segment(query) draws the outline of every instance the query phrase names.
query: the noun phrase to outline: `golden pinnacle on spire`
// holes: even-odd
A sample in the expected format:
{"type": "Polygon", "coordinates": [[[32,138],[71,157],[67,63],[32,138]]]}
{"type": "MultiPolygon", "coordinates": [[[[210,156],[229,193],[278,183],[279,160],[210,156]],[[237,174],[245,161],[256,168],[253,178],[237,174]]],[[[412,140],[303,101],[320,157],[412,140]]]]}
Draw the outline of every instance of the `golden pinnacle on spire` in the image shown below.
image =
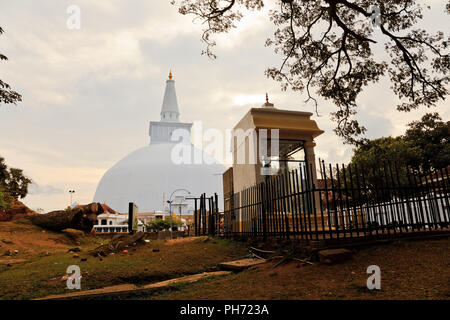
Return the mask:
{"type": "Polygon", "coordinates": [[[269,102],[269,97],[267,92],[266,95],[266,100],[265,104],[264,104],[260,107],[265,108],[274,108],[274,104],[269,102]]]}
{"type": "Polygon", "coordinates": [[[172,73],[170,69],[169,76],[169,80],[172,80],[173,76],[172,77],[172,73]]]}

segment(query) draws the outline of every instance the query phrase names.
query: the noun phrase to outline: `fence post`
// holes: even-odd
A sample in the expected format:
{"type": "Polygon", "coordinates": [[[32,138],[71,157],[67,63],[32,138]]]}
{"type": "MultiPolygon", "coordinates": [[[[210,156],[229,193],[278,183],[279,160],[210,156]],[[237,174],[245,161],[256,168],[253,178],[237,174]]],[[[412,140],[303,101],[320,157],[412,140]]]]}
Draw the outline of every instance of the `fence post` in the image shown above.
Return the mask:
{"type": "Polygon", "coordinates": [[[206,235],[206,194],[202,194],[201,197],[201,210],[202,228],[202,235],[206,235]]]}
{"type": "Polygon", "coordinates": [[[214,205],[213,197],[212,196],[208,198],[209,205],[208,216],[208,235],[214,235],[213,221],[213,217],[214,205]]]}
{"type": "Polygon", "coordinates": [[[261,183],[260,188],[261,186],[261,197],[262,213],[263,241],[267,241],[267,202],[265,201],[268,201],[267,184],[268,176],[265,176],[265,180],[261,183]]]}
{"type": "Polygon", "coordinates": [[[197,229],[198,225],[197,221],[198,217],[197,206],[197,198],[195,198],[194,201],[194,235],[197,236],[198,236],[198,231],[197,229]]]}
{"type": "Polygon", "coordinates": [[[221,222],[220,220],[218,202],[219,202],[217,193],[214,194],[215,200],[215,208],[216,210],[215,215],[216,213],[215,222],[215,234],[220,234],[220,226],[221,222]]]}

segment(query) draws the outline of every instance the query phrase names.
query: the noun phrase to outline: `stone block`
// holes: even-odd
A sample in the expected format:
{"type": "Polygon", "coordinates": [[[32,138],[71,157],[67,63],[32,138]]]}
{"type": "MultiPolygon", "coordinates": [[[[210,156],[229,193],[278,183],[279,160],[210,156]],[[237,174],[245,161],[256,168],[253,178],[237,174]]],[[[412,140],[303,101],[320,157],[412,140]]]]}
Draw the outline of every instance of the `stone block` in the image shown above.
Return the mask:
{"type": "Polygon", "coordinates": [[[321,263],[328,264],[333,264],[340,263],[349,259],[352,257],[352,252],[349,250],[341,248],[337,249],[333,249],[323,250],[319,251],[319,260],[321,263]]]}

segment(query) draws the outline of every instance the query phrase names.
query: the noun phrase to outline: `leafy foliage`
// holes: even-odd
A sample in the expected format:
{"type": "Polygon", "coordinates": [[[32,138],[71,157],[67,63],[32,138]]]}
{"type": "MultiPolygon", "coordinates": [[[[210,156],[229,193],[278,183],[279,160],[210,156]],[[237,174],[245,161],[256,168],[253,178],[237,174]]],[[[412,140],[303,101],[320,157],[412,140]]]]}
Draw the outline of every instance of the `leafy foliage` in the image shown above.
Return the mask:
{"type": "MultiPolygon", "coordinates": [[[[280,82],[283,90],[290,88],[295,91],[306,91],[309,100],[318,106],[313,92],[313,88],[319,96],[331,101],[337,106],[338,110],[331,114],[337,125],[334,131],[347,143],[360,144],[359,136],[367,130],[354,117],[357,111],[357,97],[369,84],[378,82],[382,76],[389,76],[393,92],[398,96],[400,102],[396,108],[401,111],[408,111],[423,106],[434,106],[440,100],[444,100],[448,94],[447,86],[450,80],[450,56],[448,52],[449,40],[441,31],[433,35],[416,26],[423,16],[423,7],[415,0],[325,0],[319,1],[297,0],[277,0],[278,8],[269,12],[270,18],[275,27],[274,36],[266,41],[266,46],[272,46],[275,52],[282,56],[281,66],[268,68],[265,75],[280,82]],[[381,33],[388,59],[375,60],[373,53],[376,29],[381,33]]],[[[243,16],[242,9],[251,10],[260,10],[267,1],[261,0],[171,0],[172,4],[179,5],[179,12],[185,15],[190,14],[201,20],[205,26],[202,37],[207,46],[204,53],[215,59],[212,49],[216,43],[211,37],[216,34],[229,32],[243,16]]],[[[450,14],[450,2],[446,7],[445,12],[450,14]]]]}
{"type": "Polygon", "coordinates": [[[148,229],[158,231],[169,230],[172,226],[173,231],[176,231],[179,227],[183,225],[181,221],[173,219],[165,219],[167,220],[159,219],[155,219],[148,223],[147,226],[148,229]]]}
{"type": "Polygon", "coordinates": [[[415,148],[401,137],[383,137],[377,139],[371,140],[360,147],[354,150],[354,154],[351,160],[351,164],[359,164],[364,167],[375,167],[386,162],[394,162],[406,165],[417,161],[415,150],[415,148]]]}
{"type": "Polygon", "coordinates": [[[423,171],[429,170],[431,168],[440,169],[450,164],[450,130],[449,123],[444,123],[438,113],[426,113],[420,121],[415,121],[409,124],[403,139],[409,143],[410,143],[415,153],[416,163],[411,162],[411,165],[423,171]]]}
{"type": "MultiPolygon", "coordinates": [[[[371,194],[368,198],[375,198],[379,201],[384,200],[389,200],[393,195],[401,197],[403,191],[398,189],[387,192],[388,186],[393,186],[397,188],[406,188],[414,183],[414,179],[430,174],[431,169],[440,169],[450,165],[450,135],[448,123],[443,122],[438,113],[426,113],[419,121],[415,121],[409,124],[405,134],[397,137],[384,137],[372,140],[367,140],[361,145],[353,150],[354,154],[349,165],[345,169],[341,167],[333,171],[335,177],[339,174],[341,186],[350,185],[352,180],[362,182],[370,188],[378,187],[386,190],[377,194],[371,194]]],[[[356,199],[358,195],[347,195],[356,199]]]]}
{"type": "Polygon", "coordinates": [[[354,154],[351,160],[351,163],[367,168],[376,166],[388,162],[396,163],[400,166],[409,166],[422,173],[426,173],[429,169],[440,169],[450,164],[450,133],[448,124],[443,121],[437,113],[427,113],[420,120],[409,123],[405,134],[397,137],[385,137],[372,140],[367,140],[364,144],[353,150],[354,154]]]}
{"type": "Polygon", "coordinates": [[[12,197],[8,195],[8,194],[4,192],[0,189],[0,210],[4,209],[8,209],[11,208],[12,201],[13,201],[12,197]]]}
{"type": "MultiPolygon", "coordinates": [[[[16,102],[22,101],[22,98],[20,94],[12,90],[9,84],[5,82],[0,79],[0,106],[2,103],[7,104],[16,104],[16,102]]],[[[4,55],[0,53],[0,60],[8,60],[8,58],[4,55]]],[[[4,31],[0,26],[0,35],[5,32],[4,31]]]]}
{"type": "Polygon", "coordinates": [[[8,168],[4,160],[4,158],[0,157],[0,208],[5,208],[9,206],[13,200],[16,200],[20,198],[24,198],[28,192],[28,185],[33,181],[27,177],[23,175],[23,170],[15,168],[8,168]]]}
{"type": "Polygon", "coordinates": [[[377,194],[373,194],[368,198],[377,198],[378,201],[389,200],[392,195],[384,190],[388,186],[398,186],[403,187],[409,185],[408,175],[408,171],[412,163],[417,164],[418,160],[415,146],[401,137],[384,137],[366,142],[364,145],[354,150],[354,154],[350,163],[350,167],[353,171],[347,172],[347,183],[350,178],[356,179],[355,175],[359,175],[358,179],[371,189],[382,188],[384,191],[377,194]]]}

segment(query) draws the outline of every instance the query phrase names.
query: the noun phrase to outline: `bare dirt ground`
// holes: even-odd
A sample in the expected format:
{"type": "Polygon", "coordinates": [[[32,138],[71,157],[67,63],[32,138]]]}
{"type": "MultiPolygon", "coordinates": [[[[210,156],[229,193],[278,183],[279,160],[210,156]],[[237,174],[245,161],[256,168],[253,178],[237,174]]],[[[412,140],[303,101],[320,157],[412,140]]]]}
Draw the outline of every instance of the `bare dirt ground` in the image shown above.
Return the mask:
{"type": "MultiPolygon", "coordinates": [[[[188,284],[178,284],[168,288],[134,295],[115,296],[114,299],[310,299],[437,299],[450,300],[450,239],[445,238],[437,240],[404,241],[358,249],[351,260],[335,265],[304,265],[299,262],[291,262],[274,267],[277,261],[272,261],[241,272],[188,284]],[[368,290],[366,286],[368,276],[366,272],[368,265],[378,265],[381,269],[381,290],[368,290]]],[[[102,237],[88,236],[80,240],[80,244],[76,244],[64,234],[45,231],[23,219],[7,222],[0,222],[0,299],[29,299],[70,292],[62,279],[69,265],[80,265],[82,273],[82,291],[124,284],[144,285],[209,271],[217,271],[219,263],[244,258],[249,254],[244,243],[204,237],[177,239],[167,241],[153,240],[138,247],[129,248],[128,253],[118,253],[104,257],[94,257],[87,252],[109,240],[102,237]],[[67,249],[80,246],[81,251],[76,258],[67,249]],[[8,250],[12,255],[3,255],[8,250]]]]}
{"type": "Polygon", "coordinates": [[[341,264],[331,265],[302,265],[296,261],[273,268],[275,261],[256,266],[251,269],[220,279],[201,282],[176,290],[161,293],[157,296],[145,297],[149,299],[283,299],[437,299],[450,300],[450,239],[407,242],[396,242],[391,244],[362,249],[355,253],[354,258],[341,264]],[[368,290],[366,284],[368,276],[366,272],[368,265],[378,265],[381,269],[381,290],[368,290]]]}
{"type": "Polygon", "coordinates": [[[19,219],[28,216],[36,215],[37,213],[34,211],[30,209],[21,202],[19,201],[14,201],[9,209],[5,210],[0,210],[0,221],[9,221],[19,219]]]}
{"type": "Polygon", "coordinates": [[[9,222],[0,222],[0,263],[1,263],[7,260],[27,260],[45,253],[49,251],[54,252],[63,252],[72,245],[71,240],[62,234],[43,230],[40,228],[35,226],[25,219],[18,220],[9,222]],[[18,251],[18,255],[10,256],[4,256],[4,253],[9,250],[13,253],[16,249],[18,251]]]}

